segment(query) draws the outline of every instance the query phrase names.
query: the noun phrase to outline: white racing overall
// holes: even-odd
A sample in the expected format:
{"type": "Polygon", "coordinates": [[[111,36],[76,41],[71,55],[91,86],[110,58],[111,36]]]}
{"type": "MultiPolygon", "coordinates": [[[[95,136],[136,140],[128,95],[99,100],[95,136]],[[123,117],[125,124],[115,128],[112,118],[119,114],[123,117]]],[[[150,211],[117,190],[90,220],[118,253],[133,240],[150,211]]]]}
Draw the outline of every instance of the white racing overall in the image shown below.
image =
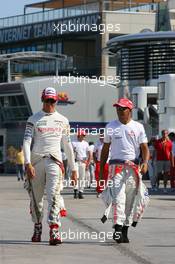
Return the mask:
{"type": "Polygon", "coordinates": [[[113,220],[113,224],[129,226],[135,222],[136,224],[140,220],[143,215],[145,208],[148,206],[149,200],[148,190],[142,181],[142,176],[139,172],[137,166],[133,164],[134,165],[110,165],[110,170],[109,168],[110,173],[109,175],[111,182],[108,187],[104,190],[102,194],[102,198],[105,204],[106,208],[104,215],[106,221],[109,215],[111,209],[112,207],[113,220]],[[111,188],[110,186],[111,183],[111,188]]]}
{"type": "Polygon", "coordinates": [[[69,126],[68,120],[63,116],[57,112],[51,113],[47,113],[40,111],[29,118],[27,122],[24,138],[23,147],[24,148],[25,164],[30,163],[34,166],[36,175],[34,179],[29,179],[29,184],[27,188],[29,192],[31,201],[30,206],[31,211],[32,219],[34,223],[38,223],[42,222],[43,214],[43,203],[44,189],[46,188],[47,197],[48,205],[48,223],[61,225],[59,217],[60,210],[64,207],[64,202],[60,192],[62,188],[62,171],[59,164],[62,164],[61,147],[61,140],[63,143],[64,149],[68,158],[71,170],[75,170],[75,166],[74,157],[72,146],[70,141],[69,126]],[[33,147],[30,155],[30,148],[33,140],[33,147]]]}
{"type": "Polygon", "coordinates": [[[134,206],[140,179],[139,178],[138,169],[137,165],[134,164],[138,159],[140,152],[140,144],[147,143],[147,139],[143,125],[133,120],[126,124],[122,124],[119,120],[114,120],[107,125],[104,139],[104,143],[111,143],[111,155],[109,163],[109,174],[108,178],[111,182],[111,186],[104,190],[104,195],[102,192],[102,197],[105,202],[109,199],[108,206],[112,206],[113,216],[113,224],[116,225],[117,224],[123,226],[129,226],[133,223],[134,206]]]}

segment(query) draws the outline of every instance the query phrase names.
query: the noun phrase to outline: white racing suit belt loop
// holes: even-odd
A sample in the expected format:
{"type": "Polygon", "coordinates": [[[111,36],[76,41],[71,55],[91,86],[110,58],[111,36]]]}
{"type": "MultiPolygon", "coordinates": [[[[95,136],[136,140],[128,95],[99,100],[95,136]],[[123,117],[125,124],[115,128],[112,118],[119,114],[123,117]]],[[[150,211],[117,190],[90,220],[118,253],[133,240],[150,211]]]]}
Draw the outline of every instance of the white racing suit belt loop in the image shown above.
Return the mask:
{"type": "Polygon", "coordinates": [[[134,222],[138,222],[142,216],[145,208],[147,207],[149,200],[148,192],[146,187],[142,181],[142,176],[139,172],[139,166],[130,161],[120,164],[113,164],[109,166],[109,180],[113,183],[106,187],[101,196],[102,199],[105,204],[106,209],[103,216],[101,220],[104,223],[108,218],[111,207],[113,214],[113,224],[125,225],[130,226],[134,222]]]}

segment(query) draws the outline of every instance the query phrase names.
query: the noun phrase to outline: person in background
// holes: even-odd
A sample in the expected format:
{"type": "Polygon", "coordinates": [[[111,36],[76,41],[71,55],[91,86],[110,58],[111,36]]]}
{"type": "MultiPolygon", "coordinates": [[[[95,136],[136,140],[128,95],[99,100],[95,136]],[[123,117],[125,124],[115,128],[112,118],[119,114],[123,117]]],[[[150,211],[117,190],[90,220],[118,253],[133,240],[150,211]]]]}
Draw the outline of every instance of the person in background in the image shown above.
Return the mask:
{"type": "Polygon", "coordinates": [[[89,142],[89,149],[91,157],[90,163],[89,166],[89,176],[90,174],[89,181],[89,186],[87,187],[91,188],[90,187],[93,182],[95,177],[94,170],[94,161],[93,157],[94,147],[94,142],[89,142]]]}
{"type": "Polygon", "coordinates": [[[155,171],[155,151],[154,144],[155,138],[151,138],[151,139],[148,144],[150,155],[150,157],[148,163],[148,172],[151,185],[152,191],[156,191],[157,190],[156,183],[157,181],[155,171]]]}
{"type": "Polygon", "coordinates": [[[84,191],[85,183],[85,179],[86,171],[87,169],[88,171],[91,158],[91,156],[88,142],[85,140],[86,134],[87,133],[83,130],[85,129],[79,129],[77,133],[77,139],[73,141],[72,140],[73,151],[74,149],[75,158],[77,169],[77,175],[78,179],[77,184],[78,185],[74,186],[74,198],[84,199],[83,193],[84,191]]]}
{"type": "MultiPolygon", "coordinates": [[[[170,181],[171,191],[173,192],[175,191],[175,166],[174,167],[172,166],[171,165],[170,172],[170,181]]],[[[170,139],[171,140],[173,145],[172,148],[172,152],[174,163],[175,164],[175,133],[173,132],[172,132],[168,135],[170,139]]]]}
{"type": "Polygon", "coordinates": [[[24,157],[23,148],[21,145],[18,151],[17,149],[16,156],[16,166],[17,178],[19,182],[21,178],[22,182],[24,179],[25,168],[24,163],[24,157]]]}
{"type": "Polygon", "coordinates": [[[163,176],[164,192],[167,192],[167,184],[170,173],[170,166],[174,167],[174,161],[172,151],[172,143],[168,136],[168,131],[169,130],[165,129],[161,131],[162,137],[154,142],[154,147],[156,151],[156,168],[157,182],[157,186],[159,189],[159,183],[161,178],[161,174],[163,176]]]}

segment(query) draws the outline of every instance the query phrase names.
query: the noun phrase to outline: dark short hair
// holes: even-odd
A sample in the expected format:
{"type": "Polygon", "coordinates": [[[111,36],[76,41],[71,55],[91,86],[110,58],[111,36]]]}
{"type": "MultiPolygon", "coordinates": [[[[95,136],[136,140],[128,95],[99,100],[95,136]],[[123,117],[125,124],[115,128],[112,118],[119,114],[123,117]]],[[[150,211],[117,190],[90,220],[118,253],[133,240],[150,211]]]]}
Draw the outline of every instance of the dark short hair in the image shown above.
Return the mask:
{"type": "Polygon", "coordinates": [[[162,135],[166,130],[168,133],[168,129],[163,129],[161,132],[162,135]]]}

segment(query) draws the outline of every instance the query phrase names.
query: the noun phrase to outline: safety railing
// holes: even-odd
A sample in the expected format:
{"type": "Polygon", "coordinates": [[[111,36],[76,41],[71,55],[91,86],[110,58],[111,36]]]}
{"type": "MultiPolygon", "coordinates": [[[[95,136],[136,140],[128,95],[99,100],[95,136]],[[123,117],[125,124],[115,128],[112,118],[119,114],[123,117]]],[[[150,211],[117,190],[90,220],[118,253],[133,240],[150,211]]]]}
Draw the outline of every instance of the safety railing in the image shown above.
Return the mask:
{"type": "Polygon", "coordinates": [[[97,3],[91,3],[89,4],[61,9],[55,9],[44,11],[32,13],[29,13],[24,15],[20,15],[2,18],[0,18],[0,28],[2,28],[13,27],[32,23],[36,23],[46,21],[57,19],[61,19],[83,15],[99,12],[99,4],[97,3]]]}

